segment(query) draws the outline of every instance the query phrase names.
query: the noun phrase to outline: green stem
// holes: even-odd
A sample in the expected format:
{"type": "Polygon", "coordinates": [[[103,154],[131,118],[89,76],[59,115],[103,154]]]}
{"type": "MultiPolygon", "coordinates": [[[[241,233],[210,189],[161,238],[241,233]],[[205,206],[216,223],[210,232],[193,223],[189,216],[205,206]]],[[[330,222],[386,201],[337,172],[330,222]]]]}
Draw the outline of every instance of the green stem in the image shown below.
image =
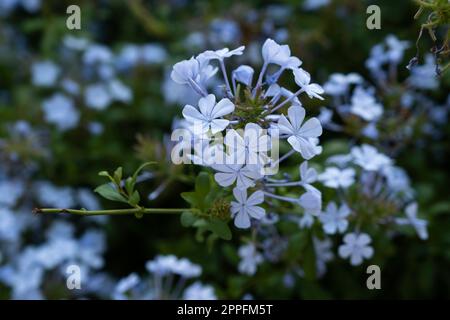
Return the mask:
{"type": "Polygon", "coordinates": [[[95,215],[115,215],[142,214],[160,214],[158,213],[167,214],[176,214],[188,211],[194,212],[198,212],[198,209],[188,208],[131,208],[125,209],[103,210],[88,210],[80,209],[82,210],[72,209],[46,208],[36,208],[32,211],[37,214],[51,214],[66,213],[76,215],[88,215],[86,216],[95,215]]]}

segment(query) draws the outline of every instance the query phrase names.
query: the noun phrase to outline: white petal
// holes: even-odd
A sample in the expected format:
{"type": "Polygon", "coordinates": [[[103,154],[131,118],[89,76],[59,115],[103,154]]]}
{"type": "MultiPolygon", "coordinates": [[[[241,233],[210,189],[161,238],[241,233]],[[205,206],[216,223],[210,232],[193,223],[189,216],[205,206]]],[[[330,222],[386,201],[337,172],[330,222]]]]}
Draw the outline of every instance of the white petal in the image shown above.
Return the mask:
{"type": "Polygon", "coordinates": [[[242,153],[245,149],[245,144],[244,139],[240,136],[236,130],[232,129],[228,130],[225,136],[224,142],[225,144],[226,145],[232,149],[242,150],[242,153]]]}
{"type": "Polygon", "coordinates": [[[213,109],[215,105],[216,99],[214,95],[213,94],[209,94],[208,96],[200,98],[200,99],[198,103],[201,113],[207,117],[210,117],[213,109]]]}
{"type": "Polygon", "coordinates": [[[251,217],[259,220],[265,216],[265,211],[263,208],[256,206],[251,206],[247,208],[247,212],[251,217]]]}
{"type": "Polygon", "coordinates": [[[229,114],[233,112],[235,108],[234,104],[229,100],[229,99],[225,98],[219,101],[212,110],[211,117],[214,118],[222,117],[223,116],[229,114]]]}
{"type": "Polygon", "coordinates": [[[336,232],[336,225],[333,223],[327,223],[323,225],[323,230],[326,232],[324,233],[331,234],[335,234],[336,232]]]}
{"type": "Polygon", "coordinates": [[[339,256],[343,258],[347,258],[351,255],[352,251],[352,250],[351,246],[347,245],[341,245],[338,250],[339,256]]]}
{"type": "Polygon", "coordinates": [[[233,194],[237,201],[242,204],[246,203],[247,199],[247,190],[245,189],[234,188],[233,190],[233,194]]]}
{"type": "Polygon", "coordinates": [[[264,43],[262,47],[262,55],[265,62],[265,63],[269,63],[278,52],[280,49],[280,45],[279,45],[273,40],[269,38],[264,43]]]}
{"type": "Polygon", "coordinates": [[[281,134],[295,134],[294,128],[293,127],[286,117],[282,114],[279,119],[278,122],[278,127],[280,131],[281,134]]]}
{"type": "Polygon", "coordinates": [[[234,219],[234,223],[237,228],[245,229],[250,227],[250,225],[251,225],[249,216],[242,210],[238,213],[237,213],[234,219]]]}
{"type": "Polygon", "coordinates": [[[215,119],[210,122],[210,125],[212,133],[215,134],[222,131],[228,126],[229,122],[229,120],[221,119],[215,119]]]}
{"type": "Polygon", "coordinates": [[[372,247],[366,247],[362,249],[361,253],[364,258],[369,259],[373,256],[374,251],[372,247]]]}
{"type": "Polygon", "coordinates": [[[247,205],[251,206],[259,204],[263,202],[264,200],[264,193],[261,191],[256,191],[249,197],[247,201],[247,205]]]}
{"type": "Polygon", "coordinates": [[[295,151],[300,152],[303,158],[307,160],[311,159],[312,157],[316,155],[316,150],[314,145],[313,145],[307,140],[303,138],[294,136],[292,136],[287,139],[295,151]]]}
{"type": "Polygon", "coordinates": [[[253,181],[245,176],[241,173],[237,175],[237,187],[241,189],[246,189],[255,185],[253,181]]]}
{"type": "Polygon", "coordinates": [[[190,122],[204,121],[205,119],[205,117],[194,107],[190,105],[186,105],[183,109],[182,113],[185,119],[189,121],[190,122]]]}
{"type": "Polygon", "coordinates": [[[216,173],[214,176],[215,179],[218,184],[224,187],[227,187],[231,185],[235,182],[236,178],[236,174],[230,173],[216,173]]]}
{"type": "Polygon", "coordinates": [[[370,236],[364,233],[361,233],[356,240],[356,243],[360,246],[362,247],[365,246],[371,242],[371,240],[370,236]]]}
{"type": "Polygon", "coordinates": [[[344,236],[343,240],[345,243],[353,245],[356,241],[356,237],[355,233],[349,233],[344,236]]]}
{"type": "Polygon", "coordinates": [[[322,127],[320,121],[316,118],[312,118],[310,119],[304,123],[299,132],[302,136],[307,137],[317,137],[321,135],[322,133],[322,127]]]}
{"type": "Polygon", "coordinates": [[[351,265],[356,266],[361,264],[363,259],[361,255],[357,253],[352,253],[350,259],[350,261],[351,265]]]}
{"type": "Polygon", "coordinates": [[[288,116],[293,128],[295,129],[299,129],[305,117],[305,110],[303,107],[297,106],[291,106],[288,110],[288,116]]]}

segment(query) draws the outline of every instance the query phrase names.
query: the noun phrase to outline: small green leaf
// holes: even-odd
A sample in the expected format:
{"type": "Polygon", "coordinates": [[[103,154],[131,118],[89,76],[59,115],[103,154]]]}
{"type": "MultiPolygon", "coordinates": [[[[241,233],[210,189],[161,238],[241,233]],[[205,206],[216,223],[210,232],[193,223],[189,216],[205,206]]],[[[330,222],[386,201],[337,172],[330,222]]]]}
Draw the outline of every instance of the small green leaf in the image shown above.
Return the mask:
{"type": "Polygon", "coordinates": [[[189,227],[193,225],[197,219],[192,212],[188,211],[184,211],[181,215],[180,218],[181,224],[185,227],[189,227]]]}
{"type": "Polygon", "coordinates": [[[211,218],[208,222],[207,228],[215,234],[221,238],[225,240],[231,240],[232,236],[231,230],[230,229],[227,223],[221,220],[216,218],[211,218]]]}
{"type": "Polygon", "coordinates": [[[94,191],[99,194],[103,197],[109,200],[127,203],[128,202],[126,198],[121,195],[116,189],[109,184],[104,184],[97,187],[94,191]]]}
{"type": "Polygon", "coordinates": [[[120,186],[122,178],[123,172],[122,167],[119,167],[115,170],[114,175],[114,180],[117,185],[120,186]]]}
{"type": "Polygon", "coordinates": [[[136,189],[130,197],[128,203],[132,206],[134,207],[138,205],[140,201],[140,196],[138,191],[136,189]]]}
{"type": "Polygon", "coordinates": [[[106,171],[102,171],[98,173],[99,176],[103,176],[110,177],[109,173],[106,171]]]}
{"type": "Polygon", "coordinates": [[[198,198],[196,193],[194,192],[183,192],[182,194],[181,192],[181,197],[193,207],[198,207],[198,198]]]}
{"type": "Polygon", "coordinates": [[[139,173],[147,166],[152,165],[158,163],[154,161],[150,161],[152,162],[147,162],[142,164],[134,173],[132,177],[133,181],[133,183],[136,183],[136,180],[139,173]]]}
{"type": "Polygon", "coordinates": [[[128,196],[129,195],[133,194],[134,186],[133,180],[132,177],[128,177],[125,182],[125,188],[127,192],[128,196]]]}
{"type": "Polygon", "coordinates": [[[210,189],[210,178],[208,173],[204,172],[200,172],[196,179],[195,189],[196,193],[203,197],[204,197],[209,193],[210,189]]]}
{"type": "Polygon", "coordinates": [[[207,221],[204,219],[199,219],[197,220],[193,223],[193,226],[198,228],[200,228],[198,229],[203,228],[203,229],[207,227],[208,225],[207,221]]]}

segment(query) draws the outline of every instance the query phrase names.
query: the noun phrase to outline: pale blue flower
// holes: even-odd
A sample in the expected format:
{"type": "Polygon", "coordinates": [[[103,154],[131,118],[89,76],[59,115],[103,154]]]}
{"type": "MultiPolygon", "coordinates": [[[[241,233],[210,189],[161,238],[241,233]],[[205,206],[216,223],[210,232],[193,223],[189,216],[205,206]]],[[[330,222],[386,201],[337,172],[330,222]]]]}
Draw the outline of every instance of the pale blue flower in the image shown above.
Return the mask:
{"type": "Polygon", "coordinates": [[[113,54],[110,49],[106,46],[97,44],[92,44],[88,45],[83,55],[83,62],[88,65],[100,64],[111,63],[113,59],[113,54]]]}
{"type": "Polygon", "coordinates": [[[251,223],[250,221],[250,217],[258,220],[262,218],[265,214],[265,210],[257,205],[264,203],[264,193],[261,191],[256,191],[247,198],[247,190],[245,189],[233,188],[233,194],[236,200],[231,202],[231,212],[234,219],[234,223],[237,228],[245,229],[250,227],[251,223]]]}
{"type": "Polygon", "coordinates": [[[347,168],[342,170],[338,168],[334,167],[327,167],[323,173],[318,176],[318,179],[326,186],[330,188],[347,188],[353,184],[355,180],[354,175],[355,177],[355,171],[351,168],[347,168]]]}
{"type": "Polygon", "coordinates": [[[304,10],[311,11],[317,10],[328,5],[330,2],[330,0],[305,0],[303,3],[302,7],[304,10]]]}
{"type": "Polygon", "coordinates": [[[141,279],[139,277],[136,273],[132,273],[126,277],[119,280],[117,284],[114,289],[113,295],[113,299],[118,300],[125,300],[128,298],[126,294],[127,292],[138,285],[141,279]]]}
{"type": "Polygon", "coordinates": [[[214,19],[210,25],[210,31],[208,37],[211,43],[218,45],[227,44],[231,44],[239,42],[241,37],[241,32],[239,26],[235,21],[227,19],[214,19]]]}
{"type": "Polygon", "coordinates": [[[238,251],[238,254],[241,259],[239,263],[238,268],[239,272],[246,275],[254,275],[256,272],[258,266],[264,261],[263,257],[257,250],[254,244],[250,243],[249,244],[241,246],[238,251]]]}
{"type": "Polygon", "coordinates": [[[130,103],[133,98],[133,95],[131,90],[128,86],[124,85],[121,81],[117,79],[112,79],[108,84],[108,88],[111,94],[111,97],[115,100],[125,103],[130,103]]]}
{"type": "Polygon", "coordinates": [[[344,95],[347,93],[351,85],[361,84],[363,82],[363,78],[359,74],[355,73],[350,73],[346,75],[339,73],[335,73],[330,76],[329,80],[325,83],[323,87],[325,92],[326,93],[333,96],[344,95]]]}
{"type": "Polygon", "coordinates": [[[204,285],[200,282],[196,282],[191,285],[187,287],[184,291],[183,295],[183,299],[188,300],[216,300],[217,298],[215,294],[214,289],[212,286],[208,285],[204,285]]]}
{"type": "Polygon", "coordinates": [[[320,214],[319,218],[323,226],[323,230],[328,234],[334,234],[337,232],[342,233],[346,230],[348,226],[348,222],[347,218],[351,212],[347,205],[343,204],[338,208],[335,202],[330,202],[327,206],[325,212],[320,214]]]}
{"type": "Polygon", "coordinates": [[[233,82],[234,80],[244,84],[247,86],[251,86],[252,81],[254,72],[253,68],[249,66],[245,65],[242,65],[233,71],[232,76],[233,82]]]}
{"type": "Polygon", "coordinates": [[[294,77],[296,84],[301,87],[301,88],[310,98],[314,98],[313,97],[318,99],[323,100],[323,97],[319,95],[323,93],[324,93],[324,89],[319,85],[315,83],[310,83],[311,79],[311,78],[310,74],[301,68],[295,68],[297,69],[293,69],[294,77]]]}
{"type": "Polygon", "coordinates": [[[31,68],[32,76],[32,82],[35,86],[48,87],[55,85],[58,77],[61,72],[60,67],[54,63],[50,61],[40,61],[42,62],[37,62],[33,64],[31,68]]]}
{"type": "Polygon", "coordinates": [[[351,155],[353,159],[354,163],[360,166],[365,170],[370,171],[377,171],[392,164],[392,160],[384,154],[378,152],[376,148],[366,144],[364,144],[360,147],[356,146],[351,148],[351,155]]]}
{"type": "Polygon", "coordinates": [[[373,255],[374,251],[370,244],[372,240],[368,234],[364,233],[347,233],[343,239],[344,243],[339,246],[338,252],[340,257],[345,259],[350,258],[351,265],[356,266],[361,264],[364,259],[370,259],[373,255]]]}
{"type": "Polygon", "coordinates": [[[305,116],[305,108],[298,106],[291,106],[288,110],[289,121],[282,113],[278,122],[278,127],[280,131],[280,134],[284,134],[289,136],[287,140],[294,150],[301,153],[302,157],[307,160],[316,155],[315,145],[308,138],[318,138],[322,133],[322,128],[318,119],[312,118],[303,123],[305,116]]]}
{"type": "Polygon", "coordinates": [[[44,101],[42,105],[42,109],[44,113],[44,117],[46,121],[55,125],[59,130],[63,131],[71,129],[77,126],[79,121],[80,115],[77,109],[75,108],[73,100],[63,94],[59,93],[55,93],[54,95],[44,101]]]}
{"type": "Polygon", "coordinates": [[[96,110],[104,110],[112,103],[113,99],[112,95],[108,89],[104,84],[99,83],[97,84],[92,84],[85,88],[84,95],[85,104],[89,107],[96,110]]]}
{"type": "Polygon", "coordinates": [[[435,59],[432,54],[427,54],[425,57],[425,63],[422,65],[418,65],[411,68],[411,73],[407,81],[410,85],[416,87],[414,88],[429,90],[436,90],[439,86],[439,79],[436,73],[436,63],[435,59]]]}
{"type": "Polygon", "coordinates": [[[405,210],[406,212],[406,218],[396,218],[395,220],[398,225],[411,225],[416,231],[420,239],[424,240],[428,239],[427,225],[428,223],[426,220],[417,218],[417,214],[418,206],[416,202],[415,202],[408,205],[405,210]]]}
{"type": "Polygon", "coordinates": [[[350,112],[359,116],[365,120],[368,121],[378,120],[383,113],[383,108],[381,104],[377,103],[373,95],[369,90],[365,90],[361,87],[357,87],[353,93],[351,100],[350,112]]]}

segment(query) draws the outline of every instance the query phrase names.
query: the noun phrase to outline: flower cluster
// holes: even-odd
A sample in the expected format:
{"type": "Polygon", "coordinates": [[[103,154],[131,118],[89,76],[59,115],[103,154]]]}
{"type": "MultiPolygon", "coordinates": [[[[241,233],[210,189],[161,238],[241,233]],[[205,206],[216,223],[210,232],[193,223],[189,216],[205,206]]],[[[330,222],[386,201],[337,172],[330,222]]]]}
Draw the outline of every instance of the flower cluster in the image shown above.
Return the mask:
{"type": "Polygon", "coordinates": [[[145,266],[150,275],[145,278],[140,278],[135,272],[129,275],[118,282],[113,292],[113,298],[118,300],[131,299],[178,299],[180,298],[188,300],[212,300],[217,299],[212,286],[205,285],[198,281],[186,286],[186,281],[199,277],[202,271],[201,267],[184,258],[179,259],[175,256],[171,255],[166,255],[162,256],[158,256],[154,259],[147,262],[145,266]]]}
{"type": "Polygon", "coordinates": [[[184,120],[183,127],[193,134],[193,141],[201,141],[201,155],[214,153],[214,157],[206,160],[203,156],[195,163],[214,169],[216,182],[223,187],[234,187],[233,192],[235,200],[231,202],[231,212],[236,228],[250,228],[252,220],[261,220],[265,215],[264,203],[270,203],[270,199],[280,199],[303,206],[307,210],[321,209],[320,192],[314,188],[308,188],[304,182],[306,192],[298,198],[283,198],[274,192],[280,182],[269,177],[263,167],[267,166],[272,169],[294,153],[298,153],[307,161],[322,151],[318,143],[318,137],[323,133],[319,119],[311,118],[305,121],[306,112],[298,98],[302,93],[311,98],[322,99],[323,90],[318,84],[312,83],[309,73],[300,67],[302,63],[297,57],[291,55],[290,48],[286,45],[280,45],[270,38],[262,46],[263,67],[254,82],[254,69],[247,65],[242,65],[233,70],[230,77],[227,72],[225,62],[229,57],[242,55],[244,51],[243,46],[233,50],[226,48],[215,51],[206,51],[191,59],[182,61],[174,65],[171,78],[179,84],[188,86],[199,95],[198,106],[186,105],[183,109],[184,120]],[[277,159],[268,157],[268,152],[273,146],[272,142],[274,137],[286,140],[292,149],[277,159]],[[215,95],[208,92],[208,81],[220,71],[224,80],[221,90],[215,95]],[[283,73],[291,74],[298,87],[294,93],[276,83],[283,73]],[[223,145],[218,145],[213,135],[226,131],[223,145]],[[243,132],[238,132],[238,128],[244,128],[243,132]],[[286,115],[281,112],[287,109],[286,115]]]}

